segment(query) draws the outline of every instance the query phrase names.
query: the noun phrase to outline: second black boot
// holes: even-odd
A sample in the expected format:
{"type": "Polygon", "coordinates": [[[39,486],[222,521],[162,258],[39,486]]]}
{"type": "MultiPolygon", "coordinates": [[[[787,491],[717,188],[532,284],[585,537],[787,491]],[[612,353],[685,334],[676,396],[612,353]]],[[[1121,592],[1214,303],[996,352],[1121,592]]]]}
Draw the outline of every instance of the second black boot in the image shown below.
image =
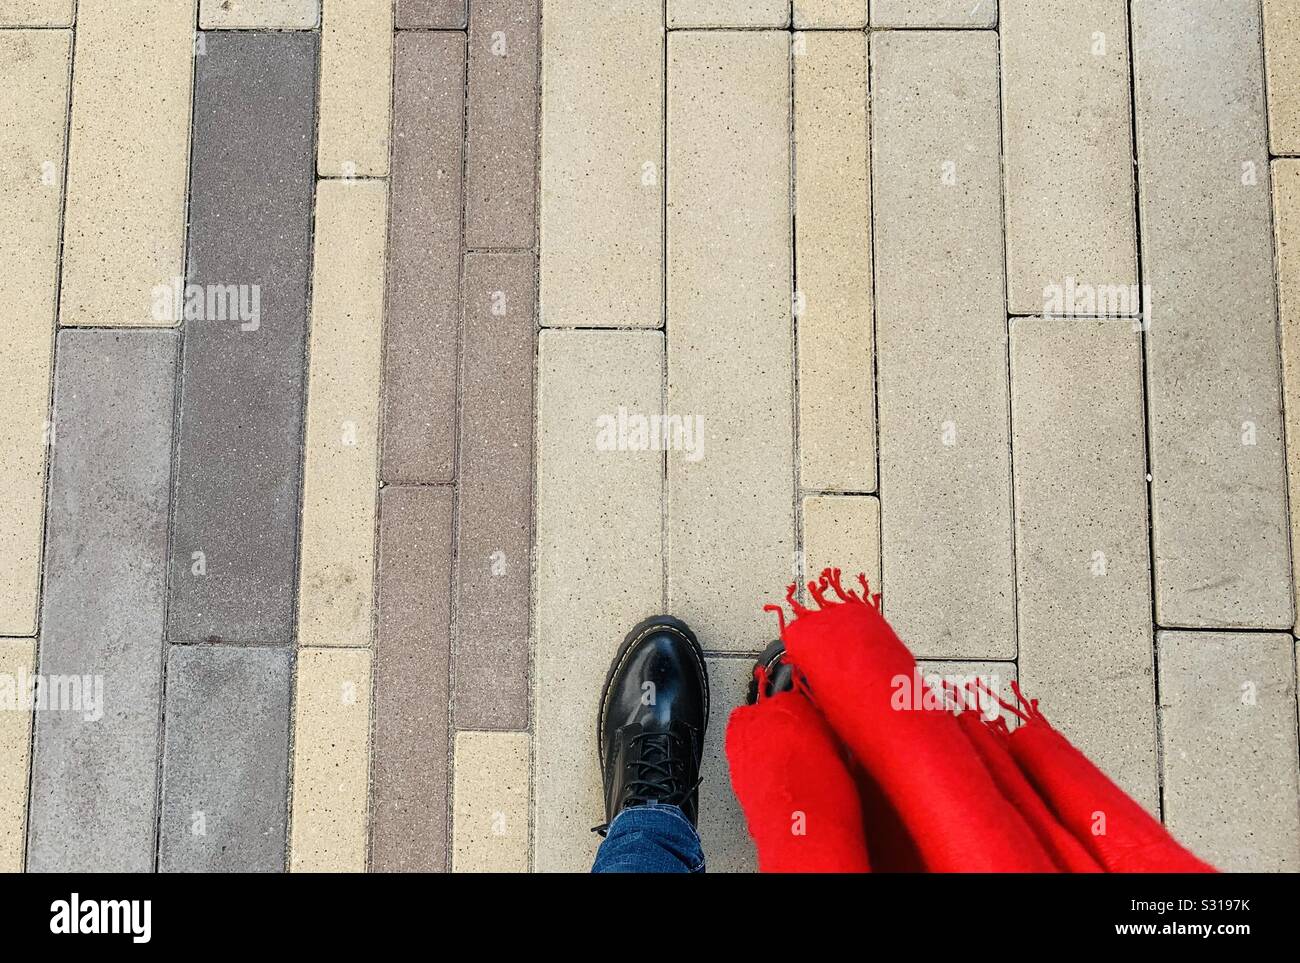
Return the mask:
{"type": "Polygon", "coordinates": [[[606,680],[598,718],[598,747],[605,789],[606,826],[625,808],[653,803],[679,807],[692,824],[697,823],[699,774],[704,737],[709,715],[709,689],[704,655],[695,636],[685,623],[668,615],[645,620],[630,632],[618,650],[606,680]]]}

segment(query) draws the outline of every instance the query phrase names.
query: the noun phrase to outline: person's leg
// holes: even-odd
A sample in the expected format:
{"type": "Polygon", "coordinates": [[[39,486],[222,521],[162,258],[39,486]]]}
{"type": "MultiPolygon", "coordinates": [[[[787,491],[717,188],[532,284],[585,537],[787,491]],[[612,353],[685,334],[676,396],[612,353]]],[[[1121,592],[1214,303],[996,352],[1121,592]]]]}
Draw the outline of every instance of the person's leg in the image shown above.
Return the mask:
{"type": "Polygon", "coordinates": [[[605,789],[607,832],[592,872],[694,872],[703,870],[704,858],[696,829],[699,771],[709,710],[707,672],[702,651],[691,629],[675,618],[661,616],[644,621],[631,631],[618,650],[606,680],[598,718],[598,749],[605,789]]]}
{"type": "Polygon", "coordinates": [[[592,873],[667,873],[704,872],[705,864],[700,838],[694,827],[678,807],[653,804],[624,809],[609,826],[606,838],[602,843],[592,868],[592,873]]]}

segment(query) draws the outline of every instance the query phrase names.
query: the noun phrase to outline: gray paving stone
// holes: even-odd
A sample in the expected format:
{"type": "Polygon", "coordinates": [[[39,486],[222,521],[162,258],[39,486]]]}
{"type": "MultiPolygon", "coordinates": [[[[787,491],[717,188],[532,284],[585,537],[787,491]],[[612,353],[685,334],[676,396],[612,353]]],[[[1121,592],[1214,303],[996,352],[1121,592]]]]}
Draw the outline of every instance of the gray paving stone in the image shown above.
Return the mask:
{"type": "Polygon", "coordinates": [[[168,619],[169,638],[175,641],[227,640],[262,643],[291,641],[299,521],[308,275],[311,245],[317,36],[307,33],[238,31],[201,34],[206,52],[197,59],[187,284],[206,294],[239,285],[242,313],[185,320],[168,619]]]}
{"type": "Polygon", "coordinates": [[[1152,813],[1159,813],[1153,654],[1140,335],[1129,322],[1018,318],[1011,327],[1019,661],[1021,680],[1055,726],[1152,813]]]}
{"type": "Polygon", "coordinates": [[[1147,352],[1157,622],[1164,627],[1292,628],[1294,618],[1287,531],[1286,479],[1282,437],[1280,369],[1259,1],[1137,0],[1132,4],[1143,262],[1153,301],[1147,352]]]}
{"type": "Polygon", "coordinates": [[[466,28],[467,12],[467,0],[396,0],[396,28],[403,29],[437,28],[448,29],[462,29],[466,28]]]}
{"type": "Polygon", "coordinates": [[[669,190],[668,209],[668,414],[693,427],[693,444],[683,431],[667,455],[668,595],[671,612],[691,623],[707,650],[759,651],[768,640],[772,622],[761,606],[782,592],[795,568],[790,152],[790,45],[788,35],[767,31],[671,32],[668,55],[669,190]]]}
{"type": "Polygon", "coordinates": [[[167,658],[165,729],[162,768],[162,819],[159,834],[159,871],[169,872],[280,872],[284,870],[288,796],[289,732],[292,689],[291,649],[283,646],[172,646],[167,658]]]}
{"type": "Polygon", "coordinates": [[[871,25],[875,28],[934,28],[938,27],[949,28],[957,27],[986,28],[996,26],[998,21],[998,0],[871,0],[871,25]]]}
{"type": "Polygon", "coordinates": [[[38,661],[41,674],[82,677],[81,711],[44,711],[36,714],[27,868],[34,871],[151,871],[154,866],[169,485],[178,336],[173,332],[64,330],[57,338],[54,419],[56,438],[50,469],[44,570],[45,582],[38,661]]]}
{"type": "Polygon", "coordinates": [[[535,210],[537,155],[539,0],[476,0],[469,26],[469,47],[465,236],[466,248],[532,248],[535,241],[535,210]]]}
{"type": "Polygon", "coordinates": [[[1165,821],[1171,832],[1195,852],[1224,871],[1293,872],[1300,870],[1300,776],[1298,761],[1294,638],[1284,633],[1219,633],[1159,632],[1159,678],[1165,821]]]}
{"type": "Polygon", "coordinates": [[[449,487],[389,486],[381,490],[377,600],[378,614],[375,661],[373,760],[371,778],[371,869],[379,872],[402,871],[440,872],[446,869],[448,850],[449,683],[453,492],[449,487]]]}
{"type": "Polygon", "coordinates": [[[1003,0],[1000,25],[1005,147],[1009,310],[1015,314],[1042,314],[1050,292],[1065,291],[1073,280],[1079,290],[1102,295],[1107,300],[1093,312],[1086,300],[1055,314],[1138,315],[1141,306],[1134,294],[1138,283],[1127,18],[1126,0],[1003,0]]]}
{"type": "Polygon", "coordinates": [[[875,241],[884,611],[918,657],[1006,659],[1015,657],[1014,580],[1009,450],[1007,348],[996,35],[986,32],[891,31],[872,34],[873,182],[875,241]]]}
{"type": "Polygon", "coordinates": [[[460,35],[437,33],[399,33],[395,39],[395,61],[388,262],[389,284],[385,339],[381,477],[385,483],[430,483],[452,481],[455,438],[456,371],[461,234],[465,43],[460,35]]]}
{"type": "Polygon", "coordinates": [[[539,871],[588,872],[599,841],[590,831],[604,816],[594,728],[602,683],[619,644],[634,625],[663,608],[662,543],[663,454],[644,450],[600,451],[596,444],[597,418],[614,417],[621,406],[633,412],[660,410],[665,344],[659,332],[543,331],[540,338],[538,372],[537,539],[534,756],[534,867],[539,871]]]}
{"type": "Polygon", "coordinates": [[[455,653],[455,724],[458,729],[526,729],[529,721],[528,663],[531,548],[535,259],[531,253],[469,254],[465,263],[459,498],[457,639],[455,653]]]}

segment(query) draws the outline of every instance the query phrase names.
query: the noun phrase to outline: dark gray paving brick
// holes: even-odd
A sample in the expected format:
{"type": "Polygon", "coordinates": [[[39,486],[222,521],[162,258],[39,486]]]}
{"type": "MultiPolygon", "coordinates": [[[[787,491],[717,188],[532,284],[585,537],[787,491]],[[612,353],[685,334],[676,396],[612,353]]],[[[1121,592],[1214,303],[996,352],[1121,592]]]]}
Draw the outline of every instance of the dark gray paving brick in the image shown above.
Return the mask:
{"type": "Polygon", "coordinates": [[[375,703],[372,774],[371,868],[375,871],[445,871],[448,845],[449,689],[450,621],[453,491],[448,487],[389,487],[381,491],[378,578],[378,624],[374,678],[375,703]]]}
{"type": "Polygon", "coordinates": [[[461,236],[465,47],[464,36],[452,33],[401,33],[396,37],[389,237],[389,302],[386,323],[381,474],[384,483],[450,482],[454,471],[456,351],[461,236]]]}
{"type": "Polygon", "coordinates": [[[537,160],[538,38],[538,0],[474,0],[469,25],[469,87],[466,202],[466,247],[471,248],[531,248],[535,237],[535,175],[537,160]]]}
{"type": "Polygon", "coordinates": [[[466,25],[466,0],[397,0],[396,13],[396,28],[403,29],[438,28],[463,29],[466,25]]]}
{"type": "Polygon", "coordinates": [[[292,690],[291,648],[279,646],[174,646],[168,652],[159,870],[174,872],[278,872],[284,869],[287,814],[289,716],[292,690]]]}
{"type": "Polygon", "coordinates": [[[27,866],[33,871],[141,872],[153,869],[171,445],[178,335],[163,331],[63,330],[57,338],[53,444],[48,497],[44,598],[38,660],[41,675],[61,676],[80,711],[40,711],[36,715],[27,866]]]}
{"type": "Polygon", "coordinates": [[[317,34],[239,31],[202,33],[204,53],[197,58],[190,218],[188,283],[210,293],[218,286],[243,285],[248,311],[229,320],[185,319],[168,628],[170,639],[288,642],[292,637],[301,463],[308,274],[310,257],[317,34]]]}
{"type": "Polygon", "coordinates": [[[465,321],[462,364],[461,452],[458,525],[458,589],[455,685],[455,721],[457,729],[524,729],[529,717],[528,677],[531,519],[535,270],[531,253],[469,254],[465,271],[465,321]]]}

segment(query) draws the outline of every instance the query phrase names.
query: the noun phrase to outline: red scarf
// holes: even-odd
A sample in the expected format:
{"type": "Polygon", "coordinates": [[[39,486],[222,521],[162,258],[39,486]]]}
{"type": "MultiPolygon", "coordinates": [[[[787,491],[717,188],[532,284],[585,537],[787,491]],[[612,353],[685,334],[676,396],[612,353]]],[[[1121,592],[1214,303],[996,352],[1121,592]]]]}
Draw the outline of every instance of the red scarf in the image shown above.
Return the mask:
{"type": "Polygon", "coordinates": [[[1196,858],[1048,723],[1035,700],[1026,700],[1013,683],[1019,707],[997,700],[1022,721],[1013,732],[1001,717],[988,723],[972,708],[979,694],[973,690],[923,691],[918,700],[900,699],[900,692],[920,677],[915,660],[884,619],[863,575],[862,594],[842,588],[839,570],[828,569],[808,589],[818,608],[800,606],[791,585],[786,599],[797,617],[787,625],[783,608],[776,605],[788,659],[796,669],[797,688],[734,711],[725,738],[733,786],[757,847],[761,871],[1108,872],[1212,872],[1214,868],[1196,858]]]}

